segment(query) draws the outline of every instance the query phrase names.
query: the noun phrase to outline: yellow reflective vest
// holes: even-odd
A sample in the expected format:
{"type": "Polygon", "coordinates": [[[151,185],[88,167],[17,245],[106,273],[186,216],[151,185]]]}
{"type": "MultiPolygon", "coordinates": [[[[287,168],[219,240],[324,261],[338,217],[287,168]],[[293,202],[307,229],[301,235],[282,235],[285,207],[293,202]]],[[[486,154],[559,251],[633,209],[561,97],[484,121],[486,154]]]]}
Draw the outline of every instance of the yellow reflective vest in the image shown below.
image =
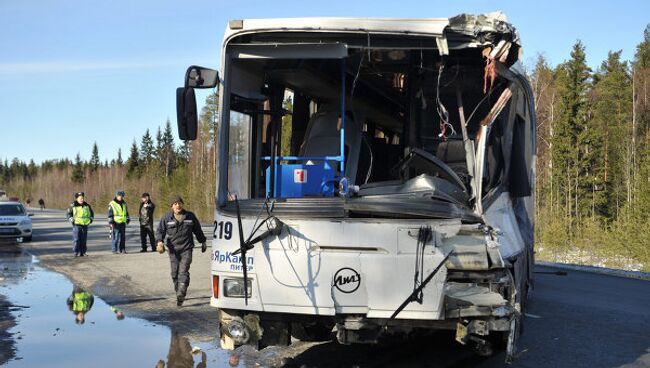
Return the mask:
{"type": "Polygon", "coordinates": [[[94,298],[91,294],[85,291],[81,291],[83,292],[78,292],[74,293],[73,298],[73,303],[72,308],[74,312],[86,312],[90,310],[94,298]]]}
{"type": "Polygon", "coordinates": [[[92,221],[90,208],[88,205],[84,204],[79,206],[73,206],[73,220],[75,225],[88,226],[92,221]]]}
{"type": "Polygon", "coordinates": [[[122,224],[127,222],[127,212],[128,214],[127,205],[124,201],[121,205],[115,201],[111,201],[109,205],[112,210],[113,216],[113,221],[117,224],[122,224]]]}

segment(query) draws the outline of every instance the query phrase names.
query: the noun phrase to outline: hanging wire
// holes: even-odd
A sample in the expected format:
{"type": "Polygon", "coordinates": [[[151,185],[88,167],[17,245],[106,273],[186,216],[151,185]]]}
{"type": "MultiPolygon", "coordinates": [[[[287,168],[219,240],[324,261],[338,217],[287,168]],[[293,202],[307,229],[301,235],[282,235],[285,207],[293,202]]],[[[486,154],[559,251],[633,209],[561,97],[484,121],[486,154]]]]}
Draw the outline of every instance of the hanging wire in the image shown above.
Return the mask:
{"type": "MultiPolygon", "coordinates": [[[[351,104],[355,103],[353,99],[358,79],[360,75],[360,71],[364,61],[365,53],[362,49],[360,60],[354,80],[351,88],[350,97],[351,104]]],[[[368,182],[371,176],[373,167],[374,157],[371,146],[366,137],[362,133],[362,138],[368,148],[370,155],[370,161],[368,171],[365,178],[364,183],[365,184],[368,182]]],[[[368,33],[368,60],[370,60],[370,56],[369,52],[370,48],[370,36],[368,33]]],[[[355,121],[359,120],[355,116],[355,120],[355,121]]],[[[352,113],[354,114],[354,109],[353,108],[352,113]]]]}
{"type": "Polygon", "coordinates": [[[362,50],[360,60],[355,77],[353,81],[352,88],[351,86],[350,98],[352,101],[352,97],[353,98],[356,86],[360,73],[361,68],[364,60],[365,54],[362,50]]]}
{"type": "Polygon", "coordinates": [[[421,304],[423,301],[423,290],[416,292],[420,286],[424,284],[424,250],[427,244],[432,238],[432,228],[429,226],[423,226],[418,230],[418,234],[416,248],[416,252],[413,294],[413,300],[421,304]]]}
{"type": "Polygon", "coordinates": [[[449,114],[446,108],[442,103],[440,99],[440,91],[441,77],[444,71],[445,66],[444,59],[440,64],[438,72],[436,88],[436,106],[437,112],[440,118],[440,131],[439,137],[445,139],[447,138],[446,129],[449,128],[453,136],[457,134],[453,127],[449,122],[449,114]]]}

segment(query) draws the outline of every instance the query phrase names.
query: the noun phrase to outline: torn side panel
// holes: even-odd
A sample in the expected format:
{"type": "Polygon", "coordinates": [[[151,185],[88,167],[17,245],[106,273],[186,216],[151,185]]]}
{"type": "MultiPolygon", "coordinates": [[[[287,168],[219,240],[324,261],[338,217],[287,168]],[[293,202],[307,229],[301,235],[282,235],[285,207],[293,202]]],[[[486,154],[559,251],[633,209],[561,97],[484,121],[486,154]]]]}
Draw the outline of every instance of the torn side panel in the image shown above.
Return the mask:
{"type": "Polygon", "coordinates": [[[453,307],[471,306],[484,307],[495,307],[507,305],[507,302],[500,293],[491,290],[487,287],[473,284],[448,282],[445,287],[445,295],[448,309],[454,309],[453,307]]]}

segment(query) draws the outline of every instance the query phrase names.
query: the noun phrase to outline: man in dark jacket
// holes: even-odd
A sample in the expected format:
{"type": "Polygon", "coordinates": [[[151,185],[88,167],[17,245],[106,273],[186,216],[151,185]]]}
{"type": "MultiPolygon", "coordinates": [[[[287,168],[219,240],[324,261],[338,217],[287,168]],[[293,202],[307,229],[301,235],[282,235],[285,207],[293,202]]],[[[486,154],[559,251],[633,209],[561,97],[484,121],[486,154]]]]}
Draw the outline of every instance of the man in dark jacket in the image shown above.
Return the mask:
{"type": "Polygon", "coordinates": [[[126,225],[128,225],[130,221],[127,205],[124,199],[125,195],[124,191],[118,190],[115,197],[109,204],[107,217],[109,225],[111,229],[112,239],[112,250],[114,254],[118,252],[118,246],[120,253],[126,253],[125,245],[126,233],[126,225]]]}
{"type": "Polygon", "coordinates": [[[177,195],[173,195],[169,202],[171,209],[161,219],[156,233],[157,249],[159,253],[163,253],[165,244],[169,251],[171,270],[171,275],[174,285],[177,297],[177,305],[181,306],[185,298],[190,279],[189,270],[192,259],[192,252],[194,245],[192,233],[202,245],[202,253],[207,250],[206,238],[201,228],[200,222],[192,212],[187,211],[183,208],[184,203],[181,197],[177,195]]]}
{"type": "Polygon", "coordinates": [[[73,225],[73,246],[74,256],[85,256],[87,249],[87,239],[88,227],[93,221],[94,217],[94,213],[91,206],[85,202],[85,196],[84,192],[78,192],[74,194],[75,200],[70,205],[67,211],[67,220],[73,225]]]}
{"type": "Polygon", "coordinates": [[[139,211],[140,232],[141,244],[141,252],[147,252],[147,238],[149,238],[152,253],[155,249],[155,246],[153,224],[153,220],[155,205],[151,200],[149,194],[145,192],[141,197],[141,201],[139,211]]]}

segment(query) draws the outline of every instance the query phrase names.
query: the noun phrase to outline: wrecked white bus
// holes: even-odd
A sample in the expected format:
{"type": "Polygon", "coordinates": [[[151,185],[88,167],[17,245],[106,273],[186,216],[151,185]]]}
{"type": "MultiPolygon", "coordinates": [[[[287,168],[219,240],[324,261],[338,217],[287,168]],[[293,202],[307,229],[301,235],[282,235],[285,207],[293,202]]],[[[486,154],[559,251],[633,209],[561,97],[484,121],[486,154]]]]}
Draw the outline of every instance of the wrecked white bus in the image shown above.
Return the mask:
{"type": "Polygon", "coordinates": [[[535,171],[535,115],[531,89],[517,61],[522,48],[515,28],[499,13],[436,19],[386,19],[316,18],[230,21],[222,44],[221,72],[193,65],[186,71],[185,86],[176,90],[180,139],[195,140],[198,127],[194,88],[219,88],[218,176],[211,270],[213,286],[212,305],[218,308],[222,347],[231,348],[248,343],[260,346],[290,344],[291,336],[305,341],[335,337],[342,344],[377,342],[383,336],[435,329],[455,330],[457,342],[474,346],[480,354],[489,354],[495,342],[507,347],[507,359],[512,358],[520,328],[528,290],[532,281],[535,171]]]}

